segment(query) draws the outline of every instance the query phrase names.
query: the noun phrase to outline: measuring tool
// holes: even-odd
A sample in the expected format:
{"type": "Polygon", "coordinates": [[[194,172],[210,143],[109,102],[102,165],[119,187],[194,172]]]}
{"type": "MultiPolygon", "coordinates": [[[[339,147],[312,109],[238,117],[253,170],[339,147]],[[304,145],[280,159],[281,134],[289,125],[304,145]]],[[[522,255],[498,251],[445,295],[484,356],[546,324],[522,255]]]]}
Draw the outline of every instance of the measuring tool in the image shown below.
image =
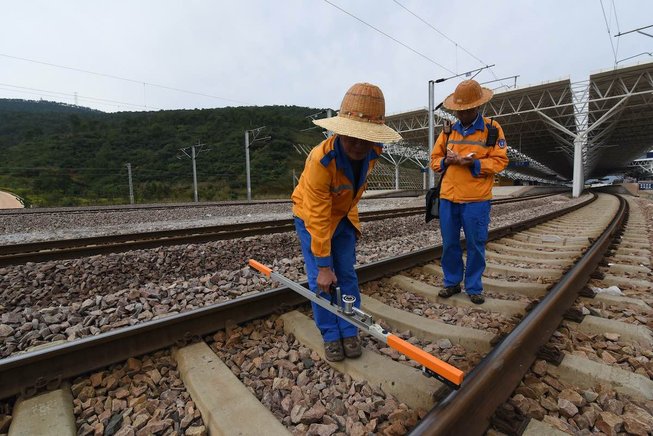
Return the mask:
{"type": "Polygon", "coordinates": [[[355,296],[347,295],[341,296],[340,288],[336,287],[332,292],[336,293],[335,303],[326,299],[280,274],[274,272],[268,267],[255,260],[249,259],[249,265],[266,276],[285,285],[296,292],[339,317],[355,325],[362,330],[368,333],[374,338],[422,365],[422,370],[425,375],[433,377],[454,389],[458,389],[463,380],[464,375],[462,371],[393,334],[392,334],[373,321],[372,316],[354,306],[356,300],[355,296]]]}

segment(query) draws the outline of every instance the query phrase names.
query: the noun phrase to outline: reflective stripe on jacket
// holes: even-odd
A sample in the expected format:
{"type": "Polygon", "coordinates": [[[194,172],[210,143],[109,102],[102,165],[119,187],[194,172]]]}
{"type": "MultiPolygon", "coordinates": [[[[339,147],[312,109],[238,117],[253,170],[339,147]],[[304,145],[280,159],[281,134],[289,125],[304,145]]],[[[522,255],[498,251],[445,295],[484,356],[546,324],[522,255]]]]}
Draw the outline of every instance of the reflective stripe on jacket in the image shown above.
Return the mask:
{"type": "Polygon", "coordinates": [[[319,266],[332,266],[331,257],[331,239],[339,222],[346,216],[360,235],[360,226],[357,205],[367,185],[366,180],[382,151],[381,145],[374,146],[362,164],[359,186],[355,186],[353,170],[336,134],[313,148],[307,157],[304,170],[292,195],[293,207],[293,214],[302,220],[311,236],[311,250],[319,266]]]}
{"type": "Polygon", "coordinates": [[[446,147],[464,157],[470,153],[475,153],[473,165],[469,167],[457,165],[449,165],[443,179],[440,193],[440,197],[456,203],[482,201],[491,199],[494,180],[494,175],[505,169],[508,163],[507,146],[502,128],[496,121],[492,121],[492,125],[498,129],[498,137],[496,143],[489,146],[485,146],[489,130],[486,125],[491,123],[489,118],[479,116],[471,128],[463,132],[459,121],[454,125],[448,139],[444,133],[440,133],[433,148],[430,165],[433,170],[441,173],[444,169],[444,159],[446,155],[446,147]]]}

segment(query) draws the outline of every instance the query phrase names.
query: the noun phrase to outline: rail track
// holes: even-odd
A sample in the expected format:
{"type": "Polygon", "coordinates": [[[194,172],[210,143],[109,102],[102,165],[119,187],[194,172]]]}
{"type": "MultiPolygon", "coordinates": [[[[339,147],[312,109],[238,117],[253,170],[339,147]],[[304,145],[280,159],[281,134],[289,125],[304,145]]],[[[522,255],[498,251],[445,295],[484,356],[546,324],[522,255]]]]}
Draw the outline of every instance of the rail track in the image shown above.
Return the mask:
{"type": "MultiPolygon", "coordinates": [[[[286,199],[273,200],[233,201],[190,203],[152,204],[134,205],[89,206],[74,207],[54,208],[33,208],[11,209],[0,209],[0,216],[13,216],[56,214],[71,215],[97,212],[102,213],[141,211],[170,210],[171,209],[186,209],[216,207],[251,206],[277,204],[291,204],[291,201],[286,199]]],[[[551,194],[538,194],[530,197],[535,198],[549,195],[551,194]]],[[[369,199],[379,199],[384,198],[383,196],[374,196],[369,199]]],[[[565,191],[561,188],[560,192],[565,191]]]]}
{"type": "MultiPolygon", "coordinates": [[[[72,239],[54,240],[6,245],[0,245],[0,266],[21,264],[29,262],[42,262],[52,260],[70,259],[110,253],[114,253],[165,246],[202,243],[213,241],[284,232],[294,231],[294,220],[285,219],[199,227],[123,234],[72,239]]],[[[361,221],[371,221],[410,216],[424,213],[423,207],[403,208],[364,212],[359,213],[361,221]]],[[[538,195],[493,200],[493,204],[505,204],[548,197],[555,194],[542,194],[538,195]]]]}
{"type": "Polygon", "coordinates": [[[278,204],[290,204],[290,200],[256,200],[251,202],[243,201],[233,201],[190,203],[153,204],[133,205],[90,206],[55,208],[57,207],[46,208],[0,209],[0,216],[9,216],[16,215],[20,216],[31,215],[58,214],[71,215],[90,213],[105,213],[160,210],[214,207],[247,206],[278,204]]]}
{"type": "MultiPolygon", "coordinates": [[[[125,434],[169,434],[174,431],[217,431],[282,434],[290,430],[315,434],[382,432],[397,435],[412,429],[412,434],[482,434],[488,426],[507,434],[552,432],[550,425],[571,432],[594,428],[606,433],[646,431],[652,411],[645,408],[653,399],[650,331],[643,324],[650,323],[650,241],[641,235],[645,228],[637,211],[628,212],[628,201],[603,194],[590,204],[580,205],[565,214],[553,214],[491,231],[485,285],[488,299],[485,305],[475,307],[463,295],[444,300],[437,296],[439,246],[359,267],[364,309],[385,322],[389,329],[419,344],[438,357],[469,371],[460,390],[452,392],[435,380],[425,378],[410,363],[377,346],[366,336],[364,358],[331,364],[323,360],[320,337],[298,295],[281,288],[135,326],[6,358],[0,361],[0,398],[11,398],[19,393],[34,394],[46,387],[54,388],[72,377],[72,388],[58,389],[60,401],[47,396],[48,408],[66,411],[68,425],[81,434],[121,429],[125,434]],[[616,283],[630,294],[625,298],[587,292],[588,281],[601,288],[616,283]],[[174,345],[173,350],[135,359],[135,357],[174,345]],[[553,418],[542,420],[545,411],[555,409],[553,418]],[[625,307],[630,315],[614,318],[625,307]],[[612,388],[596,389],[597,382],[612,388]],[[492,320],[486,316],[492,312],[499,315],[492,320]]],[[[38,420],[30,417],[29,410],[39,410],[42,395],[16,403],[13,412],[14,425],[38,420]]]]}

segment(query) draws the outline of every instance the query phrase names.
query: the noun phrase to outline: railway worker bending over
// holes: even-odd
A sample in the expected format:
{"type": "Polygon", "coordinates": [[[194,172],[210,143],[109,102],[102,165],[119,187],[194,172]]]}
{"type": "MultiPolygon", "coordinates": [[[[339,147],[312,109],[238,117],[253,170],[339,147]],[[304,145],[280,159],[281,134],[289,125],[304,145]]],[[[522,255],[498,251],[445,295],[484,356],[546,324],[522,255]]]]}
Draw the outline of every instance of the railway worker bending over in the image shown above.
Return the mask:
{"type": "Polygon", "coordinates": [[[490,89],[482,88],[475,80],[465,80],[456,87],[455,92],[445,99],[444,106],[453,112],[458,120],[453,126],[445,126],[435,142],[431,156],[431,168],[441,174],[441,183],[439,212],[443,249],[441,261],[444,278],[444,288],[438,293],[442,297],[447,298],[461,292],[460,283],[464,280],[465,291],[474,304],[484,304],[482,277],[485,267],[485,245],[487,240],[490,217],[490,202],[495,175],[505,169],[508,163],[506,142],[502,128],[497,122],[482,116],[478,107],[492,99],[493,93],[490,89]],[[460,235],[461,225],[466,238],[467,259],[465,267],[463,263],[460,235]]]}
{"type": "MultiPolygon", "coordinates": [[[[360,295],[355,268],[355,244],[361,233],[357,205],[367,185],[366,180],[382,151],[382,144],[400,140],[401,136],[385,124],[385,102],[383,94],[379,87],[368,83],[357,83],[350,88],[343,98],[338,116],[312,122],[335,133],[312,149],[306,160],[305,167],[292,197],[296,229],[301,245],[310,289],[314,292],[331,293],[331,298],[335,298],[334,285],[340,286],[342,294],[356,296],[355,307],[360,307],[360,295]]],[[[313,315],[324,341],[326,359],[330,361],[342,361],[345,357],[353,358],[361,355],[361,346],[356,327],[317,305],[313,302],[313,315]]]]}

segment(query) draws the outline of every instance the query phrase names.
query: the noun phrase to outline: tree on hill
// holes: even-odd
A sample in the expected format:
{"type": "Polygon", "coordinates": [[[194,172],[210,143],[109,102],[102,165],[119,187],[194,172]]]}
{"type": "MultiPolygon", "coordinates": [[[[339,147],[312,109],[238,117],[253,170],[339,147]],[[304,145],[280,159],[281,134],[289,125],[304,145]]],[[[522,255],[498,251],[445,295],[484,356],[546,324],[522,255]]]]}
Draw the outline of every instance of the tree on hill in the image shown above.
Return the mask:
{"type": "Polygon", "coordinates": [[[0,164],[0,188],[21,195],[30,205],[41,206],[123,203],[130,201],[126,165],[131,162],[136,202],[193,201],[192,168],[189,159],[177,159],[180,149],[202,141],[210,150],[197,158],[198,186],[200,201],[244,198],[246,192],[244,130],[266,125],[265,134],[272,137],[270,141],[258,143],[250,149],[253,196],[289,196],[292,189],[292,169],[301,172],[305,158],[294,151],[293,144],[318,144],[323,138],[320,128],[305,130],[313,125],[307,115],[315,113],[317,109],[293,106],[233,107],[213,109],[107,113],[58,103],[15,100],[0,100],[0,151],[4,158],[0,164]]]}

